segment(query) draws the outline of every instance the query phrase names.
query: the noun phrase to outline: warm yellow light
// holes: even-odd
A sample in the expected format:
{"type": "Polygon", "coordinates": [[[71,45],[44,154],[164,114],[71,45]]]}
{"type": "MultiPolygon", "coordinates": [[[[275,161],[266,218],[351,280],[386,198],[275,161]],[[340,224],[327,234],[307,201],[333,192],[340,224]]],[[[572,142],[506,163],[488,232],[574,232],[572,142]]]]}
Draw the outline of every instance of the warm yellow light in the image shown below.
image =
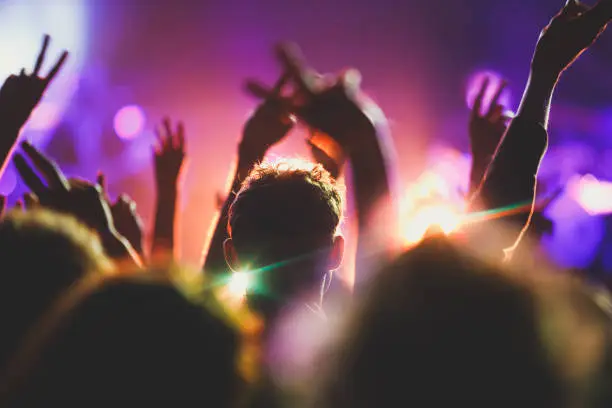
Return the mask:
{"type": "Polygon", "coordinates": [[[251,277],[248,273],[244,272],[234,272],[231,277],[227,285],[227,289],[231,297],[237,300],[241,299],[245,297],[251,283],[251,277]]]}

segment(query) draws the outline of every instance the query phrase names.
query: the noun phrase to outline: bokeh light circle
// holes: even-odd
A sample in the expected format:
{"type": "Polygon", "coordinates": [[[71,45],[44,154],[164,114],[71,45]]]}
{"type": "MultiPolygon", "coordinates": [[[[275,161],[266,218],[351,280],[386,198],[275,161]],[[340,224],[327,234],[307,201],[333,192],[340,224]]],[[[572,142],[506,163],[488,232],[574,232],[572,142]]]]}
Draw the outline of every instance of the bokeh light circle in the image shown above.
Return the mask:
{"type": "Polygon", "coordinates": [[[146,119],[144,112],[139,106],[134,105],[130,105],[122,108],[117,112],[114,118],[114,129],[117,135],[122,139],[131,139],[139,135],[143,130],[145,125],[146,119]]]}

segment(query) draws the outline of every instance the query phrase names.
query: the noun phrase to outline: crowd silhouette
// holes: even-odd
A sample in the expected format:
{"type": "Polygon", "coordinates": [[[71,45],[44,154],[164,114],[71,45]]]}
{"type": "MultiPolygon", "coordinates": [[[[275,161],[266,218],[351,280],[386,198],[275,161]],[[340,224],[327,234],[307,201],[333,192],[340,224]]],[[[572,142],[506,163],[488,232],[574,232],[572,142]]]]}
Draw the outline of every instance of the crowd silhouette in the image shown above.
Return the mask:
{"type": "Polygon", "coordinates": [[[55,162],[31,142],[21,140],[19,135],[69,56],[64,51],[46,76],[41,73],[51,38],[46,35],[32,71],[9,76],[0,89],[0,151],[3,171],[11,160],[29,191],[13,209],[2,208],[0,223],[0,254],[5,270],[0,279],[0,407],[94,406],[243,407],[448,407],[612,407],[612,305],[607,282],[556,269],[533,245],[554,226],[542,213],[554,197],[536,203],[538,168],[548,146],[548,119],[554,92],[565,71],[597,40],[612,17],[612,1],[601,0],[593,7],[569,0],[538,37],[532,60],[523,62],[530,75],[516,116],[510,117],[500,101],[506,82],[495,87],[490,104],[483,102],[492,85],[489,79],[483,80],[467,125],[472,157],[466,217],[460,229],[450,234],[431,227],[421,242],[409,249],[398,245],[394,230],[398,221],[393,182],[398,160],[383,111],[360,88],[361,74],[353,68],[332,76],[320,74],[309,66],[296,45],[282,43],[273,49],[282,74],[273,86],[247,79],[245,90],[261,101],[245,124],[237,149],[237,163],[227,195],[219,199],[219,209],[204,254],[202,269],[195,274],[178,264],[175,228],[179,221],[179,199],[188,151],[186,126],[168,118],[161,120],[153,153],[156,198],[153,234],[148,240],[134,202],[124,194],[114,202],[108,197],[104,173],[95,180],[68,178],[55,162]],[[265,159],[268,152],[298,123],[312,130],[307,141],[312,159],[265,159]],[[355,206],[356,254],[346,251],[342,227],[345,210],[343,177],[350,177],[355,206]],[[333,277],[348,256],[354,258],[357,285],[349,287],[333,277]]]}

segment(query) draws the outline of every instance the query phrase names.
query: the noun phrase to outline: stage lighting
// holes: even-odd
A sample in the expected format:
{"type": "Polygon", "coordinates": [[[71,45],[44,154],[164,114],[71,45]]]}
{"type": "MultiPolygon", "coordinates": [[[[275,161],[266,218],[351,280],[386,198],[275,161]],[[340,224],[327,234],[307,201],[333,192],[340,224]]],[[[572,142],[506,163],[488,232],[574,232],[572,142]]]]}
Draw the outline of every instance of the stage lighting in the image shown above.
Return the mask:
{"type": "Polygon", "coordinates": [[[46,60],[41,72],[45,76],[57,59],[62,49],[70,51],[69,59],[46,93],[40,106],[33,114],[24,131],[26,137],[40,146],[44,144],[66,110],[76,88],[84,57],[88,34],[87,8],[85,0],[68,0],[59,2],[55,1],[2,1],[0,17],[0,51],[3,57],[0,61],[0,76],[2,80],[12,74],[18,74],[23,67],[28,73],[33,69],[36,57],[41,47],[43,35],[48,33],[52,38],[46,60]]]}
{"type": "Polygon", "coordinates": [[[120,138],[125,140],[132,139],[137,136],[143,131],[146,120],[144,112],[139,106],[134,105],[130,105],[122,108],[117,112],[114,118],[114,128],[116,133],[120,138]]]}

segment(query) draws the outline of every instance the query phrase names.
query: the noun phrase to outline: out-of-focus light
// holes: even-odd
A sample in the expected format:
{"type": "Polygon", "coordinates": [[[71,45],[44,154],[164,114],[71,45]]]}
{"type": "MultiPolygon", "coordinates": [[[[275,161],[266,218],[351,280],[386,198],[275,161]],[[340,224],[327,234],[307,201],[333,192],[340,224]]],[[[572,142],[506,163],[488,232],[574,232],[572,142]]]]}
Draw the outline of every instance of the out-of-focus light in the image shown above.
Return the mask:
{"type": "Polygon", "coordinates": [[[552,203],[545,213],[554,223],[553,233],[542,238],[542,242],[548,254],[557,265],[568,268],[584,268],[590,266],[598,252],[598,248],[605,234],[605,225],[602,218],[590,215],[576,199],[579,183],[581,176],[577,176],[568,184],[564,193],[552,203]]]}
{"type": "MultiPolygon", "coordinates": [[[[486,78],[489,78],[489,86],[484,96],[482,108],[485,112],[488,109],[499,86],[503,80],[503,76],[493,71],[478,71],[470,76],[467,82],[466,97],[466,102],[469,109],[472,109],[476,98],[481,89],[483,82],[486,78]]],[[[507,87],[502,93],[499,100],[499,103],[509,109],[511,102],[511,93],[507,87]]]]}
{"type": "Polygon", "coordinates": [[[598,180],[594,176],[589,174],[577,179],[570,180],[570,191],[573,197],[589,215],[603,215],[612,213],[612,183],[598,180]]]}
{"type": "Polygon", "coordinates": [[[0,179],[0,194],[8,196],[14,191],[17,185],[17,178],[15,170],[9,164],[6,168],[0,179]]]}
{"type": "Polygon", "coordinates": [[[418,244],[423,239],[430,228],[434,227],[438,227],[447,235],[453,232],[459,228],[462,222],[462,214],[452,205],[440,203],[438,204],[426,205],[418,209],[407,218],[403,223],[403,233],[404,245],[411,246],[418,244]]]}
{"type": "Polygon", "coordinates": [[[18,74],[21,68],[25,68],[27,72],[31,72],[42,43],[43,34],[48,33],[52,38],[41,74],[46,75],[57,60],[62,49],[71,51],[68,60],[45,94],[43,101],[53,105],[54,116],[58,118],[50,121],[47,114],[41,114],[43,118],[34,116],[26,125],[24,132],[27,138],[41,147],[51,134],[50,130],[56,125],[65,111],[76,88],[88,40],[87,2],[83,0],[73,0],[69,1],[38,1],[34,2],[22,1],[2,1],[0,17],[0,48],[3,57],[0,61],[0,81],[11,74],[18,74]]]}
{"type": "Polygon", "coordinates": [[[52,102],[41,102],[39,106],[32,112],[32,115],[29,121],[29,128],[33,130],[38,130],[43,131],[52,129],[59,124],[61,111],[58,105],[52,102]]]}
{"type": "Polygon", "coordinates": [[[250,287],[252,281],[252,277],[246,272],[234,272],[231,276],[227,286],[228,293],[233,299],[238,300],[242,299],[246,296],[247,292],[250,287]]]}
{"type": "Polygon", "coordinates": [[[144,112],[139,106],[134,105],[130,105],[122,108],[117,112],[114,118],[114,128],[117,135],[123,139],[131,139],[139,135],[143,130],[146,120],[144,112]]]}
{"type": "Polygon", "coordinates": [[[400,233],[404,246],[412,246],[417,244],[423,239],[430,228],[437,227],[446,234],[450,234],[459,228],[462,224],[465,204],[464,200],[458,195],[459,187],[453,188],[444,177],[434,172],[428,171],[423,174],[413,185],[408,188],[401,205],[401,218],[400,233]]]}

